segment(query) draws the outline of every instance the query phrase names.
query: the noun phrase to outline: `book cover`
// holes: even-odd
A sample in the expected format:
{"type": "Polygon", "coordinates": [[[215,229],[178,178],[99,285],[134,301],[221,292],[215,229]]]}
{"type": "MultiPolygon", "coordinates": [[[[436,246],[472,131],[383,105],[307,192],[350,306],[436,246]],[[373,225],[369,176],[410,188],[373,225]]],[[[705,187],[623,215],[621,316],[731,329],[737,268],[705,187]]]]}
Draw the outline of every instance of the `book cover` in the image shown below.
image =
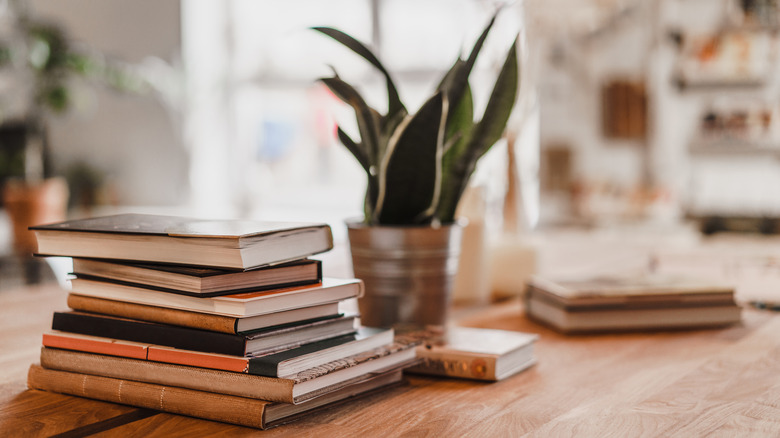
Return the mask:
{"type": "Polygon", "coordinates": [[[187,327],[223,333],[234,334],[253,331],[264,328],[298,323],[311,322],[324,319],[334,318],[340,315],[338,306],[338,302],[329,303],[267,314],[241,318],[183,310],[118,301],[79,295],[70,293],[67,299],[67,306],[74,310],[158,323],[187,327]]]}
{"type": "Polygon", "coordinates": [[[529,283],[529,290],[539,299],[548,301],[553,304],[568,308],[583,308],[674,307],[708,305],[723,305],[734,304],[734,288],[730,286],[689,278],[677,276],[644,275],[636,276],[616,276],[585,278],[558,279],[535,276],[529,283]]]}
{"type": "Polygon", "coordinates": [[[244,269],[287,262],[303,258],[332,249],[333,241],[330,227],[326,224],[224,220],[205,220],[179,217],[133,214],[116,215],[75,220],[32,227],[38,241],[38,254],[45,255],[142,261],[239,269],[244,269]]]}
{"type": "Polygon", "coordinates": [[[362,296],[363,290],[363,282],[356,279],[334,279],[325,277],[320,285],[303,286],[212,297],[194,297],[157,291],[149,289],[113,283],[76,278],[71,280],[71,292],[80,295],[133,303],[243,318],[339,301],[362,296]]]}
{"type": "Polygon", "coordinates": [[[72,312],[55,312],[52,321],[53,330],[145,343],[150,343],[183,349],[240,356],[282,350],[353,333],[359,321],[355,315],[345,315],[341,317],[316,321],[302,324],[275,327],[244,334],[229,334],[135,320],[110,316],[70,311],[72,312]]]}
{"type": "Polygon", "coordinates": [[[531,291],[525,302],[526,315],[531,319],[555,330],[567,334],[613,332],[622,331],[683,329],[717,327],[737,323],[741,320],[741,308],[735,304],[725,305],[674,306],[652,307],[573,309],[561,307],[543,299],[538,299],[531,291]]]}
{"type": "Polygon", "coordinates": [[[328,406],[399,383],[402,378],[401,371],[391,371],[340,389],[326,395],[298,405],[271,402],[255,399],[155,384],[47,369],[33,363],[29,369],[27,382],[28,388],[60,393],[200,418],[262,429],[274,426],[300,417],[301,414],[320,408],[328,406]]]}
{"type": "Polygon", "coordinates": [[[539,336],[535,334],[501,330],[459,327],[451,327],[442,335],[430,334],[424,344],[417,347],[417,355],[422,361],[419,365],[410,368],[408,372],[451,377],[493,381],[500,380],[517,373],[533,365],[536,361],[533,355],[533,345],[539,336]]]}
{"type": "Polygon", "coordinates": [[[197,296],[214,296],[314,284],[321,282],[322,270],[320,261],[307,259],[268,267],[240,271],[167,264],[148,264],[79,258],[73,258],[73,274],[81,278],[109,281],[174,293],[197,296]]]}
{"type": "Polygon", "coordinates": [[[361,327],[356,334],[331,339],[288,350],[284,354],[276,353],[263,356],[239,356],[180,349],[151,344],[57,331],[43,334],[42,345],[47,347],[80,351],[92,353],[135,358],[168,363],[273,377],[287,377],[346,357],[360,354],[393,343],[393,330],[361,327]]]}
{"type": "Polygon", "coordinates": [[[172,386],[278,402],[298,404],[384,372],[405,367],[416,362],[415,343],[394,342],[385,346],[356,355],[343,358],[306,370],[286,378],[276,378],[158,362],[70,350],[42,347],[40,361],[44,368],[172,386]]]}

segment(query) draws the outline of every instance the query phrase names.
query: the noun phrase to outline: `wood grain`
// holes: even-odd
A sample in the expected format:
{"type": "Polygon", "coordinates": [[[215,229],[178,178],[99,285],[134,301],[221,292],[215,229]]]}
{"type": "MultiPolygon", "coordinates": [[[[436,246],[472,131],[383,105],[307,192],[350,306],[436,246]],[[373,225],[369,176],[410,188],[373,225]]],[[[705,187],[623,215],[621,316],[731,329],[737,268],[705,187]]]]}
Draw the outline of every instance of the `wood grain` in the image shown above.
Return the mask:
{"type": "MultiPolygon", "coordinates": [[[[65,293],[54,286],[0,292],[0,435],[46,436],[97,424],[109,426],[96,437],[193,436],[255,436],[338,437],[400,436],[404,437],[483,436],[543,437],[594,436],[603,437],[780,436],[780,313],[745,308],[742,324],[720,329],[569,336],[557,334],[524,318],[519,299],[481,308],[461,309],[455,312],[460,325],[533,332],[541,336],[536,346],[537,366],[497,384],[408,375],[406,385],[318,413],[268,431],[258,431],[220,423],[162,413],[149,416],[134,416],[135,408],[24,389],[27,366],[38,359],[41,333],[48,328],[52,311],[64,309],[65,293]]],[[[544,271],[574,272],[582,268],[604,272],[604,266],[639,267],[645,258],[640,252],[619,247],[619,242],[608,242],[608,255],[600,262],[590,256],[594,247],[583,248],[581,240],[576,244],[563,244],[539,257],[544,271]]]]}

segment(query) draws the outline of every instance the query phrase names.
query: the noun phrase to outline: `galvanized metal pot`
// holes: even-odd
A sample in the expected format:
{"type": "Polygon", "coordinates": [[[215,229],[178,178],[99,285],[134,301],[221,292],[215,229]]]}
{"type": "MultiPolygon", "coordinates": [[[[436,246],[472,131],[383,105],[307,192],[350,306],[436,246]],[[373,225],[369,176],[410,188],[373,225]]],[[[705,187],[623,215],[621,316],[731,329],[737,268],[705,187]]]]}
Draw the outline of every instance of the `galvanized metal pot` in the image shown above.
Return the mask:
{"type": "Polygon", "coordinates": [[[462,223],[436,227],[428,226],[370,226],[357,222],[347,222],[348,233],[355,277],[363,280],[366,288],[364,297],[359,300],[362,323],[368,326],[383,327],[398,325],[445,325],[451,304],[454,277],[457,271],[461,245],[462,223]]]}

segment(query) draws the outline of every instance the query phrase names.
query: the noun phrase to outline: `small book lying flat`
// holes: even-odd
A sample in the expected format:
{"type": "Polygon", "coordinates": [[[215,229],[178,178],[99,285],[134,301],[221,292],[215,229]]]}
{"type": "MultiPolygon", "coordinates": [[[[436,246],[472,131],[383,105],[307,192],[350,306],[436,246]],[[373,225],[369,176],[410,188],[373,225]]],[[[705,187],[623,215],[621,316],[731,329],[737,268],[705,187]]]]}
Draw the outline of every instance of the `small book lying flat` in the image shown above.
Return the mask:
{"type": "Polygon", "coordinates": [[[502,330],[459,327],[450,327],[444,336],[430,336],[424,344],[417,347],[417,357],[423,360],[419,365],[409,368],[408,372],[433,375],[491,381],[501,380],[522,371],[536,363],[533,353],[533,346],[538,337],[534,334],[502,330]]]}
{"type": "Polygon", "coordinates": [[[227,220],[206,220],[178,217],[135,214],[116,215],[75,220],[31,227],[37,238],[39,255],[81,257],[154,262],[238,269],[244,269],[281,263],[300,259],[332,249],[333,241],[331,230],[327,224],[316,224],[227,220]]]}
{"type": "Polygon", "coordinates": [[[380,389],[394,386],[402,381],[402,374],[400,370],[383,373],[347,386],[298,405],[265,401],[252,398],[234,396],[164,385],[47,369],[35,364],[29,368],[27,384],[28,388],[49,391],[166,412],[262,429],[276,426],[300,418],[302,414],[321,408],[334,406],[342,402],[363,395],[371,394],[380,389]]]}
{"type": "Polygon", "coordinates": [[[530,318],[565,333],[582,333],[606,331],[684,328],[693,328],[725,325],[740,322],[742,309],[734,302],[734,288],[686,278],[657,276],[624,277],[613,276],[585,279],[558,280],[535,278],[530,281],[525,301],[525,311],[530,318]]]}
{"type": "Polygon", "coordinates": [[[363,296],[363,282],[357,279],[334,279],[325,277],[321,284],[212,297],[194,297],[157,291],[144,288],[115,283],[76,278],[71,280],[71,292],[80,295],[133,303],[229,316],[241,318],[318,305],[363,296]]]}
{"type": "Polygon", "coordinates": [[[200,296],[214,296],[261,290],[274,289],[319,283],[322,277],[321,262],[317,260],[303,260],[262,268],[240,271],[178,265],[133,263],[81,258],[73,258],[73,272],[77,277],[111,281],[182,294],[200,296]]]}
{"type": "Polygon", "coordinates": [[[265,353],[293,348],[310,343],[355,333],[360,319],[355,315],[343,315],[339,317],[319,320],[302,324],[273,327],[249,333],[239,334],[228,334],[163,324],[154,323],[110,316],[71,311],[54,313],[52,324],[53,330],[145,343],[150,343],[182,349],[241,356],[265,353]]]}
{"type": "Polygon", "coordinates": [[[336,318],[339,314],[339,302],[334,302],[313,306],[241,318],[176,309],[138,304],[79,295],[68,294],[67,305],[74,310],[158,323],[167,324],[216,332],[234,334],[254,331],[260,329],[282,325],[316,321],[321,319],[336,318]]]}
{"type": "Polygon", "coordinates": [[[356,334],[337,337],[270,354],[260,355],[239,356],[180,349],[146,343],[120,340],[104,337],[56,331],[43,334],[42,345],[47,347],[148,360],[183,365],[273,377],[287,377],[341,358],[358,354],[393,343],[393,330],[361,327],[356,334]]]}

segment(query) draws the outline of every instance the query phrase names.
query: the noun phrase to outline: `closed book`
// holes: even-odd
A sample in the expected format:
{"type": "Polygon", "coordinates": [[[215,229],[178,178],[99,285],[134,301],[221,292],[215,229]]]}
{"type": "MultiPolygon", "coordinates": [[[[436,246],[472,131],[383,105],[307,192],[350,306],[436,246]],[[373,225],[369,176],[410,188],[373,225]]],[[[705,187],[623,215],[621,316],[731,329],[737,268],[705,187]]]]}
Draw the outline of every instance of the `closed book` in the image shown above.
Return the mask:
{"type": "Polygon", "coordinates": [[[95,259],[75,258],[73,262],[73,272],[77,277],[112,281],[186,295],[205,296],[216,296],[249,291],[273,289],[319,283],[322,277],[321,261],[308,259],[267,267],[240,271],[179,265],[134,263],[95,259]]]}
{"type": "Polygon", "coordinates": [[[734,305],[734,287],[703,280],[678,276],[648,275],[613,275],[606,276],[575,278],[552,278],[537,276],[531,279],[528,288],[536,298],[547,301],[551,304],[570,309],[616,309],[685,307],[734,305]]]}
{"type": "Polygon", "coordinates": [[[135,214],[117,215],[89,218],[31,227],[36,235],[39,255],[78,257],[155,262],[238,269],[245,269],[297,260],[332,249],[333,241],[331,230],[327,224],[228,220],[211,220],[166,216],[135,214]]]}
{"type": "Polygon", "coordinates": [[[41,350],[40,362],[43,367],[57,370],[172,386],[279,402],[298,404],[384,372],[405,367],[416,362],[415,343],[394,342],[385,346],[318,366],[284,378],[275,378],[144,360],[44,347],[41,350]]]}
{"type": "Polygon", "coordinates": [[[169,293],[138,287],[114,283],[75,278],[71,280],[71,292],[80,295],[133,303],[243,318],[339,301],[362,296],[363,290],[363,282],[356,279],[334,279],[325,277],[320,285],[303,286],[212,297],[195,297],[169,293]]]}
{"type": "Polygon", "coordinates": [[[71,309],[84,312],[95,313],[158,323],[174,325],[231,334],[253,331],[269,327],[334,318],[339,315],[339,303],[335,302],[266,314],[240,318],[228,316],[138,304],[73,294],[68,294],[67,304],[71,309]]]}
{"type": "Polygon", "coordinates": [[[716,327],[737,323],[741,320],[741,308],[736,305],[692,306],[648,308],[573,310],[551,304],[547,301],[538,299],[531,292],[525,301],[525,311],[529,318],[562,333],[570,334],[646,330],[682,329],[716,327]]]}
{"type": "Polygon", "coordinates": [[[71,312],[54,312],[51,329],[68,332],[98,336],[137,342],[144,342],[184,349],[240,356],[282,350],[353,333],[360,321],[354,314],[300,324],[269,328],[245,334],[229,334],[102,315],[71,311],[71,312]]]}
{"type": "Polygon", "coordinates": [[[170,386],[47,369],[35,364],[29,368],[27,384],[30,389],[42,390],[77,396],[210,420],[263,429],[286,423],[316,409],[331,406],[400,383],[402,379],[401,371],[391,371],[340,389],[298,405],[283,403],[277,403],[250,398],[208,392],[170,386]]]}
{"type": "Polygon", "coordinates": [[[726,325],[741,321],[741,310],[735,301],[733,287],[686,277],[657,275],[623,276],[614,275],[589,278],[550,278],[536,277],[531,280],[525,299],[525,311],[528,317],[563,333],[581,333],[638,330],[705,327],[726,325]]]}
{"type": "Polygon", "coordinates": [[[287,377],[321,365],[387,345],[393,342],[393,330],[361,327],[356,334],[338,337],[314,343],[272,354],[240,356],[195,351],[96,336],[57,331],[43,334],[42,344],[47,347],[134,358],[176,364],[273,377],[287,377]]]}
{"type": "Polygon", "coordinates": [[[450,377],[494,381],[503,379],[522,371],[536,363],[533,353],[533,346],[538,337],[534,334],[503,330],[457,327],[451,327],[443,337],[434,337],[417,347],[417,356],[422,360],[420,364],[409,369],[409,372],[450,377]]]}

